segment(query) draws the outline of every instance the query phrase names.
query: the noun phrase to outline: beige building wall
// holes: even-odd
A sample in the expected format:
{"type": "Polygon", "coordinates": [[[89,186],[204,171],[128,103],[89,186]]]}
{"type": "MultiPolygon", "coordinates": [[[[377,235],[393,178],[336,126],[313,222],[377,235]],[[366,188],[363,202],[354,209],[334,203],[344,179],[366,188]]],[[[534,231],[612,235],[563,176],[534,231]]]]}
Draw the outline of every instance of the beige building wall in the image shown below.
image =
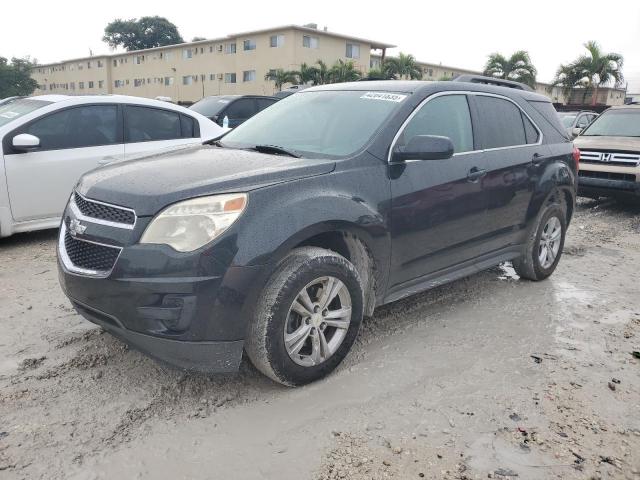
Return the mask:
{"type": "Polygon", "coordinates": [[[204,96],[226,94],[249,94],[272,95],[276,90],[273,82],[265,80],[265,75],[272,69],[298,70],[302,63],[313,64],[322,59],[330,67],[339,59],[352,60],[359,71],[366,74],[370,61],[370,49],[393,46],[305,27],[288,26],[280,28],[234,35],[228,37],[99,57],[72,60],[38,67],[32,74],[40,86],[34,94],[84,94],[107,93],[131,95],[153,98],[159,96],[171,97],[174,101],[195,102],[204,96]],[[347,57],[347,44],[352,57],[347,57]],[[245,50],[245,40],[251,48],[245,50]]]}

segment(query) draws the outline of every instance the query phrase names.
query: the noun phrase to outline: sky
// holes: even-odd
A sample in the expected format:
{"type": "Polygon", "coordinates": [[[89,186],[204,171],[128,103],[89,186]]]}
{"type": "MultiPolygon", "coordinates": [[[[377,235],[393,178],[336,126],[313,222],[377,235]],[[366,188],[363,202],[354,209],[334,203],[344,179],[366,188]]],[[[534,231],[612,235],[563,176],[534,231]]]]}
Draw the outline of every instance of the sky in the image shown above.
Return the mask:
{"type": "Polygon", "coordinates": [[[640,0],[619,0],[612,2],[549,0],[509,1],[487,0],[480,2],[440,2],[396,0],[392,2],[378,2],[355,0],[331,0],[279,3],[261,0],[248,0],[225,2],[134,0],[112,0],[96,3],[72,0],[52,1],[32,0],[27,8],[34,14],[25,14],[25,6],[20,2],[5,0],[0,8],[3,21],[0,30],[0,56],[9,57],[30,55],[42,64],[94,54],[113,53],[101,39],[106,25],[115,18],[126,19],[149,15],[163,16],[176,24],[185,41],[197,36],[215,38],[241,32],[289,24],[315,23],[334,32],[390,43],[399,46],[389,54],[401,52],[413,54],[418,60],[462,68],[481,70],[489,54],[495,52],[506,54],[522,49],[528,51],[537,70],[539,81],[550,82],[560,64],[569,62],[584,52],[583,44],[591,39],[597,41],[605,51],[623,54],[625,61],[623,72],[630,92],[640,92],[640,0]]]}

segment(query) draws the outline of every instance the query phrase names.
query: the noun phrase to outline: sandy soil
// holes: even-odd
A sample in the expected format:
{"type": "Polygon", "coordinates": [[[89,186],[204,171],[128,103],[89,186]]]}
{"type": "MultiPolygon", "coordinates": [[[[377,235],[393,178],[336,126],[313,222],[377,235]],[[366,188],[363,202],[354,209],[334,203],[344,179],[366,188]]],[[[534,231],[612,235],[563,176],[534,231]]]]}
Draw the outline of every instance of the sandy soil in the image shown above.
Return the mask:
{"type": "Polygon", "coordinates": [[[337,372],[325,380],[299,390],[281,387],[260,376],[246,363],[238,375],[209,377],[172,370],[137,353],[75,314],[58,287],[54,253],[55,231],[19,235],[0,241],[0,478],[9,479],[189,478],[194,479],[459,479],[486,478],[527,479],[640,478],[640,361],[631,355],[640,348],[640,208],[620,206],[610,201],[582,201],[569,231],[565,253],[554,276],[538,284],[517,279],[508,264],[380,309],[365,324],[353,351],[337,372]]]}

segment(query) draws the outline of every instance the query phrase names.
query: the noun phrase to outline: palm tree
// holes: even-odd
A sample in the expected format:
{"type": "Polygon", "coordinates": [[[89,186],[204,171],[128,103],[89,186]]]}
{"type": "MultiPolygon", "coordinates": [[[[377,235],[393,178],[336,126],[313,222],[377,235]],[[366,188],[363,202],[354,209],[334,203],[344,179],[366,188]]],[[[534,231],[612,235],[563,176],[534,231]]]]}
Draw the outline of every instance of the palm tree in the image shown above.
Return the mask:
{"type": "Polygon", "coordinates": [[[300,70],[294,72],[297,77],[298,83],[302,84],[306,84],[311,83],[316,84],[316,80],[318,75],[318,67],[310,66],[305,63],[300,64],[300,70]]]}
{"type": "Polygon", "coordinates": [[[382,68],[373,68],[368,71],[367,75],[367,79],[372,80],[391,80],[395,77],[386,70],[382,68]]]}
{"type": "Polygon", "coordinates": [[[583,55],[566,65],[561,65],[556,75],[555,83],[567,86],[573,84],[571,88],[577,85],[581,85],[585,88],[585,92],[583,96],[583,104],[588,90],[592,90],[592,105],[596,105],[598,88],[611,84],[617,87],[621,85],[624,80],[622,71],[623,61],[623,56],[616,53],[604,53],[596,41],[589,41],[583,45],[588,51],[588,55],[583,55]]]}
{"type": "Polygon", "coordinates": [[[348,61],[346,62],[341,59],[339,59],[331,68],[329,72],[331,83],[338,83],[356,81],[361,78],[361,74],[356,70],[355,65],[353,61],[348,61]]]}
{"type": "Polygon", "coordinates": [[[273,81],[277,90],[281,91],[284,84],[289,83],[296,83],[298,77],[297,76],[296,72],[288,71],[281,69],[273,69],[268,72],[265,76],[265,80],[269,81],[273,81]]]}
{"type": "Polygon", "coordinates": [[[313,81],[314,85],[321,85],[331,83],[331,79],[330,70],[325,62],[321,60],[317,60],[315,70],[316,68],[316,77],[313,81]]]}
{"type": "Polygon", "coordinates": [[[521,50],[514,53],[508,58],[498,53],[494,53],[489,56],[483,72],[484,75],[521,82],[535,88],[537,70],[532,64],[528,51],[521,50]]]}
{"type": "Polygon", "coordinates": [[[416,60],[413,55],[400,52],[398,57],[387,58],[383,64],[383,68],[387,75],[391,78],[418,80],[422,78],[423,73],[416,60]]]}

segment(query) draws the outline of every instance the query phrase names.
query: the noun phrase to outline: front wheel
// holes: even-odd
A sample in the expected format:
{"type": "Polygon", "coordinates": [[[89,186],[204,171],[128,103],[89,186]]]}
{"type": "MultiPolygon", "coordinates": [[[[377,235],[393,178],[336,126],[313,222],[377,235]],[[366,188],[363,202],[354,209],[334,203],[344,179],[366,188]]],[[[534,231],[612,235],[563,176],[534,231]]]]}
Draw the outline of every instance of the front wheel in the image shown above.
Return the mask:
{"type": "Polygon", "coordinates": [[[331,251],[315,247],[304,247],[292,251],[282,262],[267,284],[260,298],[245,341],[245,351],[257,369],[277,382],[292,386],[303,385],[319,379],[332,372],[348,353],[357,335],[363,316],[363,294],[357,270],[347,259],[331,251]]]}
{"type": "Polygon", "coordinates": [[[538,217],[537,225],[532,231],[528,239],[523,256],[513,262],[514,268],[520,277],[536,281],[542,280],[550,276],[554,271],[560,259],[563,250],[566,233],[566,212],[562,204],[552,203],[546,206],[538,217]]]}

